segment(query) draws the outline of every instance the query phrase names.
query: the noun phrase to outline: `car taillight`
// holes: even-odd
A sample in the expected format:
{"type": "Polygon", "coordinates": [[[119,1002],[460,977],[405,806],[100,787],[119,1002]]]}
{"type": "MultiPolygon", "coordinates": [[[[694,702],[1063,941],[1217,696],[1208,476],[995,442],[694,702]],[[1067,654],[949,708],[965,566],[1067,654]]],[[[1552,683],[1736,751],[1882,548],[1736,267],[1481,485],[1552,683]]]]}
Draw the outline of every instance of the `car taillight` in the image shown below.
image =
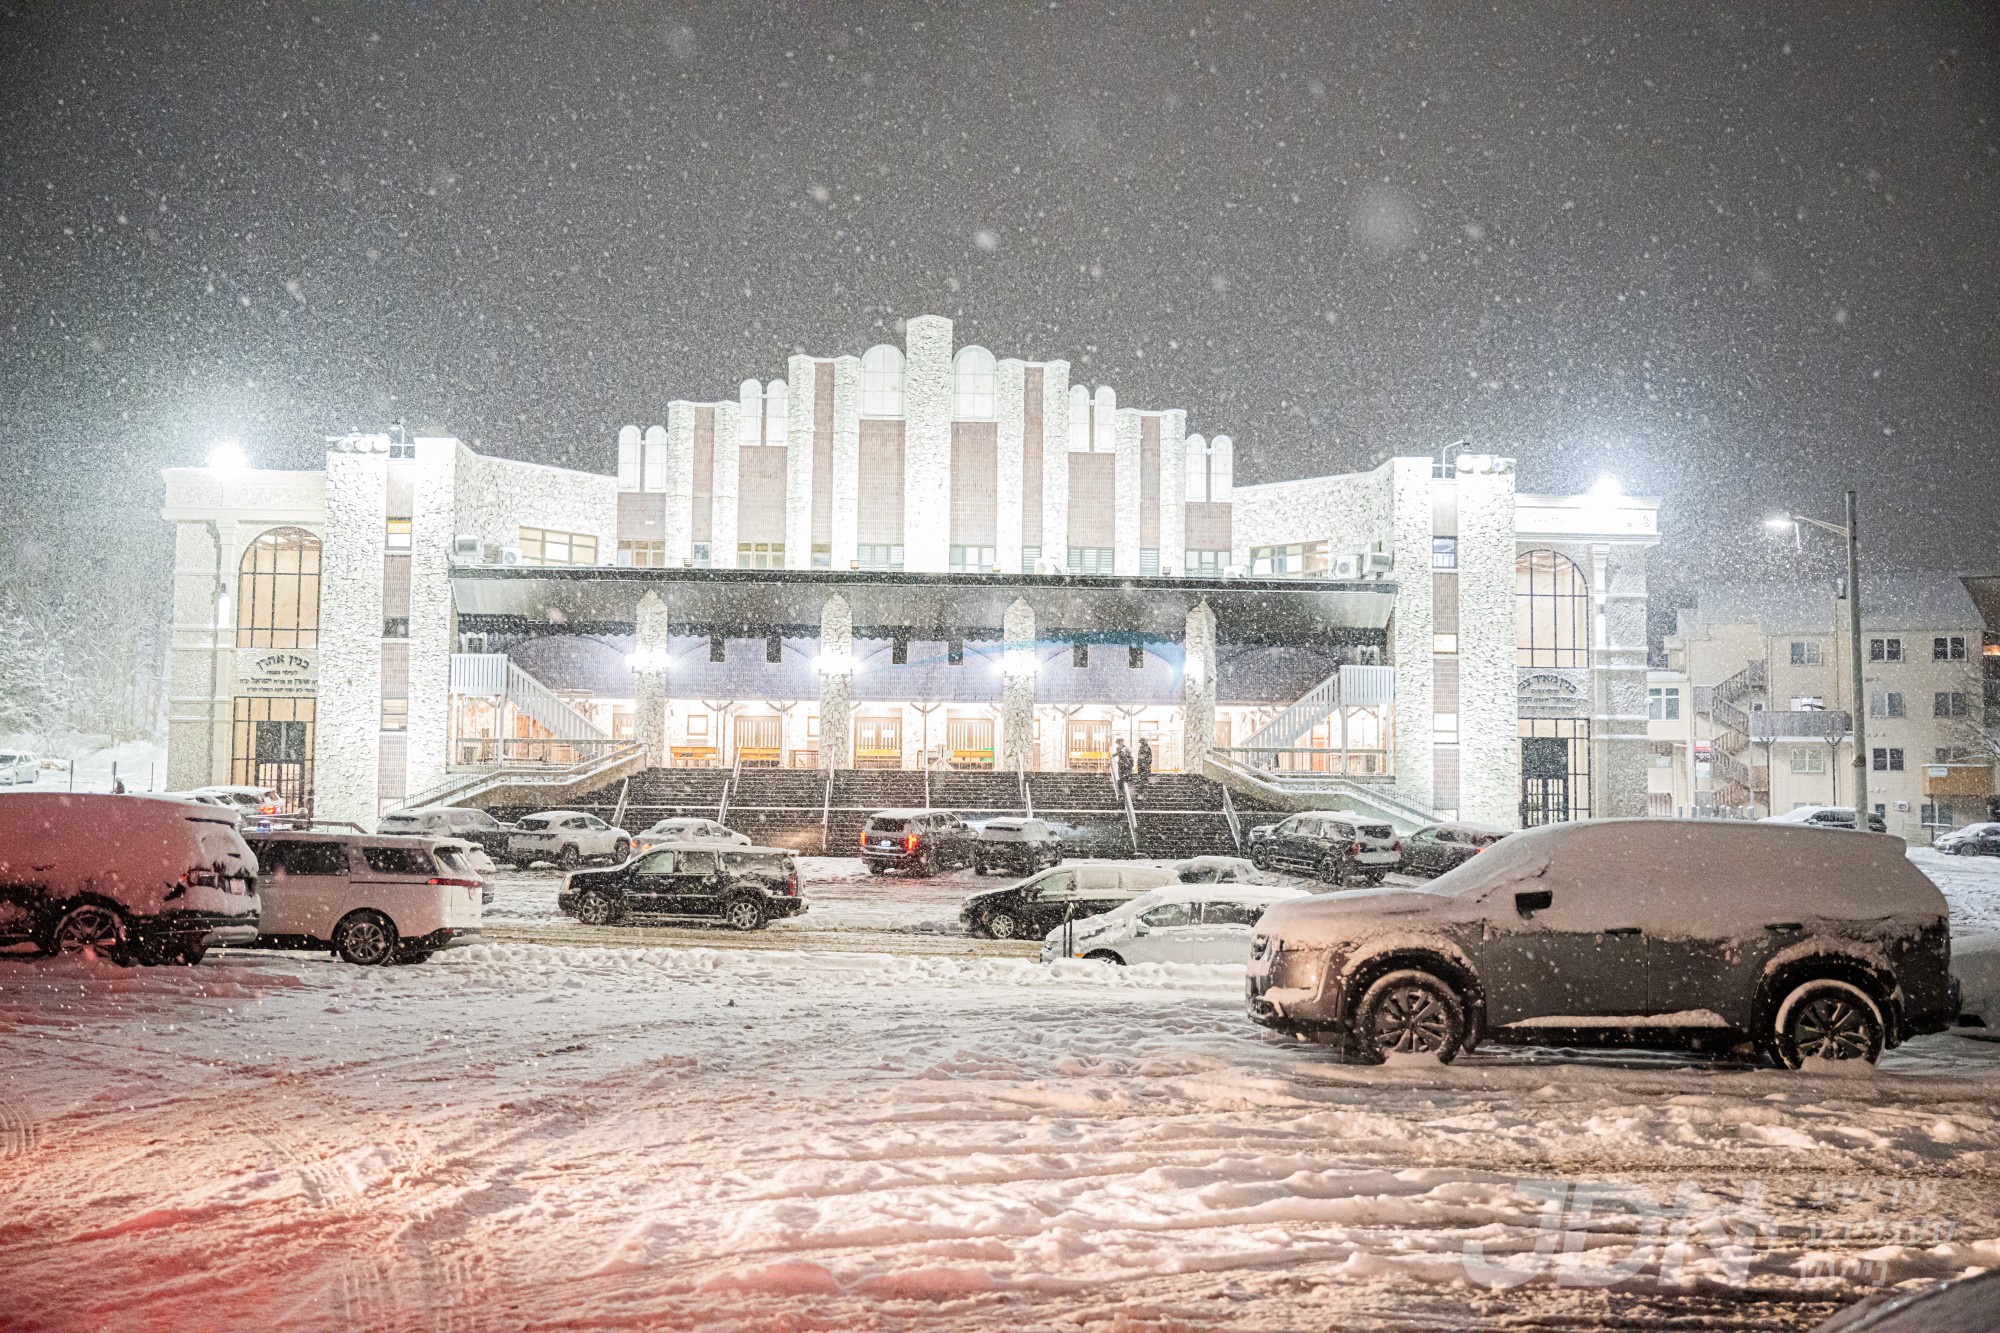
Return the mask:
{"type": "Polygon", "coordinates": [[[1392,842],[1391,850],[1400,852],[1401,842],[1399,838],[1392,842]]]}
{"type": "Polygon", "coordinates": [[[914,853],[917,847],[918,841],[917,835],[913,834],[907,834],[905,840],[905,847],[907,852],[914,853]]]}
{"type": "Polygon", "coordinates": [[[480,880],[449,877],[432,877],[426,882],[430,885],[476,888],[482,884],[480,880]]]}
{"type": "Polygon", "coordinates": [[[186,887],[221,887],[221,878],[216,871],[205,869],[186,871],[181,878],[181,884],[186,887]]]}
{"type": "Polygon", "coordinates": [[[1356,856],[1362,854],[1364,849],[1362,845],[1358,840],[1350,844],[1350,854],[1356,856]]]}
{"type": "Polygon", "coordinates": [[[868,844],[868,834],[865,828],[860,835],[860,843],[865,848],[868,844]]]}
{"type": "Polygon", "coordinates": [[[281,812],[276,804],[263,804],[258,807],[258,813],[262,815],[275,815],[281,812]]]}
{"type": "Polygon", "coordinates": [[[795,872],[788,881],[787,888],[787,895],[796,897],[798,894],[798,880],[795,872]]]}

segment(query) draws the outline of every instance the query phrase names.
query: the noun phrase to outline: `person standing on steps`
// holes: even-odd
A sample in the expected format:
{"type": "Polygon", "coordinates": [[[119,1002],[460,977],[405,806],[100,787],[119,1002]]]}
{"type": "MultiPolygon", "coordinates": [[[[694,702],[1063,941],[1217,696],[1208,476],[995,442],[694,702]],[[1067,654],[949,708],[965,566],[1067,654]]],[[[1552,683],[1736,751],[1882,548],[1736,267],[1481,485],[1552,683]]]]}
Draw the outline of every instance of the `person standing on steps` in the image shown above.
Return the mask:
{"type": "Polygon", "coordinates": [[[1153,767],[1154,755],[1151,745],[1145,737],[1141,737],[1138,742],[1136,765],[1137,788],[1143,792],[1149,785],[1153,767]]]}
{"type": "Polygon", "coordinates": [[[1113,759],[1116,782],[1121,788],[1130,782],[1133,771],[1133,757],[1123,737],[1118,737],[1114,744],[1113,759]]]}

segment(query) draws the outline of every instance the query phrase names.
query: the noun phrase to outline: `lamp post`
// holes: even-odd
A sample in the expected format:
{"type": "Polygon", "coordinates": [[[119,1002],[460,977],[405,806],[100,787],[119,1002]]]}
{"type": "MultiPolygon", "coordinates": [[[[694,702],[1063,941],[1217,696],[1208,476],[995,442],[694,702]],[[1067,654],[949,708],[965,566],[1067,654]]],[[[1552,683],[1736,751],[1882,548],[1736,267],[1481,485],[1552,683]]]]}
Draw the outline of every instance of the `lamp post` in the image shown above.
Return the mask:
{"type": "Polygon", "coordinates": [[[1797,541],[1799,525],[1806,524],[1842,538],[1846,541],[1847,566],[1846,583],[1849,617],[1852,728],[1854,753],[1856,829],[1866,831],[1870,814],[1868,780],[1869,755],[1866,740],[1867,700],[1864,687],[1858,553],[1857,497],[1854,489],[1845,491],[1845,526],[1793,513],[1780,514],[1767,521],[1767,526],[1779,531],[1790,530],[1797,541]]]}

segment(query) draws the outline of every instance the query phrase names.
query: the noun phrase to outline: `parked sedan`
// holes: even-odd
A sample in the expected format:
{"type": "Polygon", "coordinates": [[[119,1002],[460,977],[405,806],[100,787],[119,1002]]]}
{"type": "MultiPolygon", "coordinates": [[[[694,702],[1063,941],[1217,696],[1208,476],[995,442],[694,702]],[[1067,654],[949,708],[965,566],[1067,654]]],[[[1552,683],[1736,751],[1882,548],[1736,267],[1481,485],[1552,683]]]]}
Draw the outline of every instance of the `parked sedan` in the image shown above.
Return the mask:
{"type": "Polygon", "coordinates": [[[1969,825],[1939,836],[1933,844],[1938,850],[1958,855],[1973,856],[2000,856],[2000,822],[1984,822],[1969,825]]]}
{"type": "Polygon", "coordinates": [[[751,846],[751,838],[714,820],[696,817],[671,817],[659,820],[636,836],[635,847],[639,854],[667,844],[695,844],[751,846]]]}
{"type": "Polygon", "coordinates": [[[639,916],[718,921],[738,930],[761,929],[768,921],[805,912],[793,853],[780,849],[702,843],[658,847],[614,869],[577,872],[567,876],[558,898],[558,908],[586,925],[617,925],[639,916]]]}
{"type": "Polygon", "coordinates": [[[1430,876],[1444,873],[1470,859],[1507,836],[1507,831],[1476,824],[1460,823],[1441,823],[1420,829],[1402,840],[1400,868],[1406,873],[1430,876]]]}
{"type": "Polygon", "coordinates": [[[378,820],[378,832],[456,838],[477,844],[491,859],[506,859],[509,855],[509,841],[514,827],[498,820],[487,811],[471,808],[439,806],[390,812],[378,820]]]}
{"type": "MultiPolygon", "coordinates": [[[[1804,805],[1783,813],[1764,817],[1756,822],[1778,824],[1797,824],[1815,828],[1827,828],[1851,830],[1855,829],[1855,810],[1851,807],[1804,805]]],[[[1868,829],[1873,832],[1886,832],[1886,821],[1880,813],[1870,812],[1868,816],[1868,829]]]]}
{"type": "Polygon", "coordinates": [[[1333,885],[1377,884],[1401,862],[1401,845],[1390,824],[1365,819],[1351,812],[1309,812],[1291,816],[1276,825],[1253,830],[1249,850],[1251,862],[1260,870],[1287,869],[1305,872],[1333,885]]]}
{"type": "Polygon", "coordinates": [[[39,763],[32,754],[0,750],[0,785],[32,785],[38,780],[39,763]]]}
{"type": "Polygon", "coordinates": [[[1278,902],[1308,896],[1303,890],[1278,886],[1180,884],[1154,889],[1111,911],[1056,927],[1048,933],[1041,955],[1044,962],[1064,957],[1075,957],[1121,964],[1151,962],[1248,964],[1253,928],[1266,909],[1278,902]]]}
{"type": "Polygon", "coordinates": [[[973,844],[973,866],[976,874],[984,875],[991,871],[1006,871],[1023,875],[1031,874],[1047,866],[1060,864],[1063,859],[1062,840],[1045,821],[1033,818],[1002,817],[989,820],[976,833],[973,844]]]}
{"type": "Polygon", "coordinates": [[[1147,891],[1176,882],[1172,871],[1146,865],[1081,863],[1051,869],[1004,888],[985,890],[968,896],[960,913],[961,921],[969,934],[999,939],[1041,936],[1062,921],[1096,915],[1121,905],[1147,891]]]}
{"type": "Polygon", "coordinates": [[[1255,884],[1262,882],[1261,875],[1249,861],[1243,858],[1217,855],[1199,855],[1177,863],[1174,869],[1179,882],[1186,884],[1238,883],[1255,884]]]}
{"type": "Polygon", "coordinates": [[[589,859],[605,859],[620,864],[631,857],[631,837],[625,830],[611,826],[593,814],[560,810],[543,812],[520,819],[508,840],[508,854],[518,868],[524,869],[538,861],[551,862],[567,871],[589,859]]]}

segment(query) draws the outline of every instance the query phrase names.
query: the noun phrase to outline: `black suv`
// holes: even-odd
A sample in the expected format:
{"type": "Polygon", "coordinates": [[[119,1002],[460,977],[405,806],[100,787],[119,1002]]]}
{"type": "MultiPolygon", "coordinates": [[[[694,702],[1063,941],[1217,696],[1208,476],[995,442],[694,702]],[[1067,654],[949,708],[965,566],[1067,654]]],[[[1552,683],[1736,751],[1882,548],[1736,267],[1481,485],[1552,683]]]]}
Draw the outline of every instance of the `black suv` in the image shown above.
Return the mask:
{"type": "Polygon", "coordinates": [[[1295,814],[1274,826],[1252,829],[1248,856],[1258,870],[1289,869],[1303,871],[1333,885],[1379,884],[1388,872],[1399,867],[1402,845],[1389,824],[1365,820],[1349,812],[1313,813],[1295,814]]]}
{"type": "Polygon", "coordinates": [[[921,876],[933,875],[939,870],[972,864],[975,856],[976,837],[959,817],[946,811],[905,809],[881,811],[870,817],[861,834],[861,852],[872,875],[896,868],[921,876]]]}
{"type": "Polygon", "coordinates": [[[737,930],[761,929],[770,920],[804,913],[794,855],[782,849],[683,845],[657,848],[619,867],[569,873],[558,896],[558,909],[587,925],[619,924],[636,915],[717,920],[737,930]]]}

